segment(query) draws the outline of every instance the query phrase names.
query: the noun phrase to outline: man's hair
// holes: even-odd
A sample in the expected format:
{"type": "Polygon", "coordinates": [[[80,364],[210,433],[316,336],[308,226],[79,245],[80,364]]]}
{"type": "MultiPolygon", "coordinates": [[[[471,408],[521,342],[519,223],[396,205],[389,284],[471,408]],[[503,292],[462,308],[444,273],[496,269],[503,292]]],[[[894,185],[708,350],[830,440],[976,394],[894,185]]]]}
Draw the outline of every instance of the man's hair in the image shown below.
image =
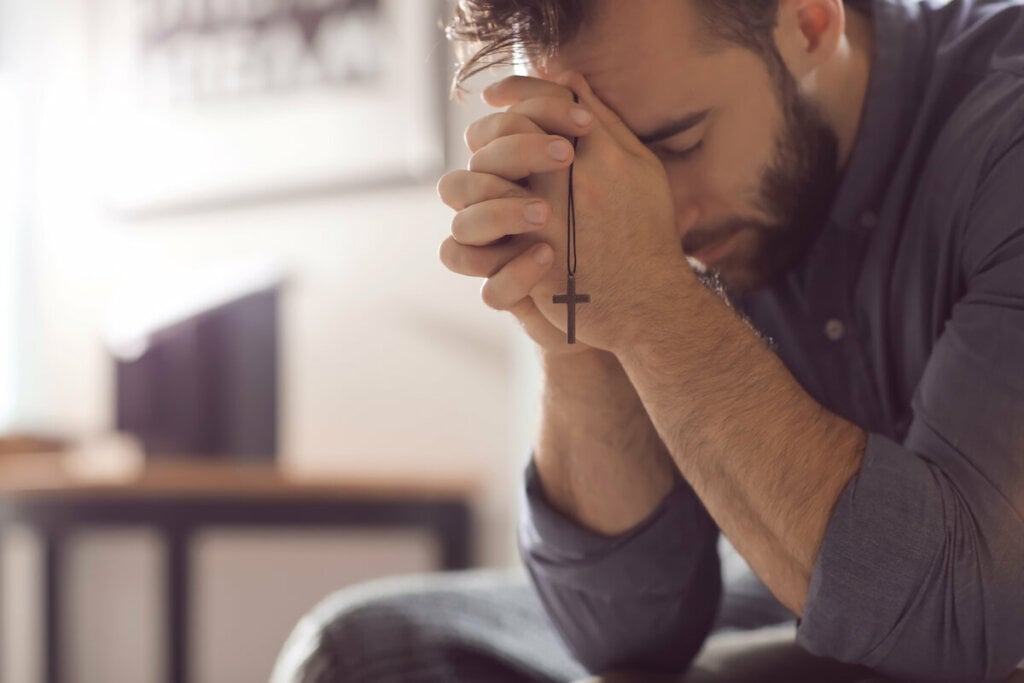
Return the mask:
{"type": "MultiPolygon", "coordinates": [[[[585,26],[593,21],[603,2],[617,2],[622,0],[468,0],[459,0],[454,17],[447,29],[449,39],[461,42],[473,49],[462,51],[469,56],[461,61],[455,77],[455,87],[459,86],[467,79],[493,65],[511,65],[523,57],[533,59],[551,57],[562,46],[572,41],[585,26]]],[[[697,32],[700,47],[706,50],[729,44],[747,48],[764,58],[774,72],[781,62],[773,38],[778,12],[778,0],[689,0],[695,3],[701,19],[697,32]]]]}

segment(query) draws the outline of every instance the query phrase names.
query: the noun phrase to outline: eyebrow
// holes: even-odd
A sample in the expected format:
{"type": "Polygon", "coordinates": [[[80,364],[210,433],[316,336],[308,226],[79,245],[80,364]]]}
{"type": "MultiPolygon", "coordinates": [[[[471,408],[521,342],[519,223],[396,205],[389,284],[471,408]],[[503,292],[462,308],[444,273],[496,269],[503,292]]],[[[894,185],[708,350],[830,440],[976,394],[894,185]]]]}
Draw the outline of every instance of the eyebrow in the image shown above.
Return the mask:
{"type": "Polygon", "coordinates": [[[698,125],[706,119],[711,110],[707,109],[699,112],[692,113],[670,122],[647,134],[637,135],[638,139],[645,145],[649,145],[677,135],[698,125]]]}

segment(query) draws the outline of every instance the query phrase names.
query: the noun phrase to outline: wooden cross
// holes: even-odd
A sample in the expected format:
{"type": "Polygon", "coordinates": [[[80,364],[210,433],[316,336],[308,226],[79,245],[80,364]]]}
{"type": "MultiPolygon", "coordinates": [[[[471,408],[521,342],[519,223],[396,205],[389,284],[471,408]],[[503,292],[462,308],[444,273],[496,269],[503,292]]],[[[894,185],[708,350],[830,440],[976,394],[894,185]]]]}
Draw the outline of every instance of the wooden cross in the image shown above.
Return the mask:
{"type": "Polygon", "coordinates": [[[567,294],[553,296],[553,303],[558,304],[564,304],[568,306],[567,313],[568,317],[567,332],[567,340],[569,344],[575,344],[575,316],[577,303],[590,303],[590,296],[585,294],[577,295],[576,290],[575,276],[569,274],[567,286],[567,294]]]}

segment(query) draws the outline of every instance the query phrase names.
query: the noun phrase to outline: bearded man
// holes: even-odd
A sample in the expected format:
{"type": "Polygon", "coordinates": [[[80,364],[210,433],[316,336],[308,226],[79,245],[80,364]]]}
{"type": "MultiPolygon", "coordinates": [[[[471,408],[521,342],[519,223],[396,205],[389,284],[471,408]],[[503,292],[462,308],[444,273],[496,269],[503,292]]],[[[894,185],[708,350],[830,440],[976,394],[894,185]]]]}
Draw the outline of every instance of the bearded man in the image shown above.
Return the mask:
{"type": "MultiPolygon", "coordinates": [[[[463,0],[449,32],[471,48],[460,79],[494,64],[526,60],[530,75],[504,78],[484,90],[485,101],[504,110],[472,123],[466,134],[472,162],[440,179],[439,194],[457,212],[439,257],[461,275],[485,278],[483,302],[515,315],[539,349],[545,379],[541,425],[527,473],[520,547],[543,610],[575,660],[588,670],[685,671],[712,630],[797,618],[795,644],[811,653],[897,680],[994,680],[1008,676],[1024,659],[1024,6],[1020,2],[872,0],[463,0]],[[780,605],[722,588],[719,535],[725,536],[780,605]],[[567,344],[567,305],[574,309],[576,344],[567,344]]],[[[507,655],[527,681],[558,678],[537,661],[551,652],[507,655]]]]}

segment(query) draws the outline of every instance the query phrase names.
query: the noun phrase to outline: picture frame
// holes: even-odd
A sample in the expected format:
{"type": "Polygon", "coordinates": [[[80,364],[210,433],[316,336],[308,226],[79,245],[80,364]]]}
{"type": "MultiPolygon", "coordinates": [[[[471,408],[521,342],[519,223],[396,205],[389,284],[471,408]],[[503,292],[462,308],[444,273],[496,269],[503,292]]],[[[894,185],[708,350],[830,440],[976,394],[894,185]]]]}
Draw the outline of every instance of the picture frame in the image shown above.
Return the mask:
{"type": "Polygon", "coordinates": [[[441,26],[444,0],[263,0],[246,4],[229,0],[90,0],[90,104],[100,202],[114,213],[137,216],[223,207],[431,181],[445,168],[446,75],[447,46],[441,26]]]}

